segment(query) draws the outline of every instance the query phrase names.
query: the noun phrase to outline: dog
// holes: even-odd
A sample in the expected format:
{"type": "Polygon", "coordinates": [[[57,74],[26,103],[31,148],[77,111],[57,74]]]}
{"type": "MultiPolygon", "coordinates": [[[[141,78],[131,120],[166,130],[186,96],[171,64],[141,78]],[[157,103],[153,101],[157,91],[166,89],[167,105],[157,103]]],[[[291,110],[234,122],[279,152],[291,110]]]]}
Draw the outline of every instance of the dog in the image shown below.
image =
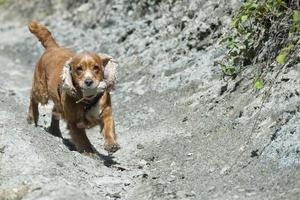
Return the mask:
{"type": "Polygon", "coordinates": [[[94,153],[94,150],[86,134],[86,129],[99,125],[104,136],[104,149],[110,153],[116,152],[120,147],[117,141],[114,120],[112,114],[112,108],[109,90],[114,85],[115,77],[115,73],[114,64],[111,57],[87,51],[76,54],[70,49],[59,46],[48,29],[39,23],[31,20],[28,24],[29,31],[37,37],[45,49],[45,51],[37,61],[34,72],[27,119],[28,123],[38,125],[39,112],[38,107],[39,104],[43,105],[47,104],[50,99],[54,104],[52,111],[51,123],[47,131],[56,136],[62,137],[59,125],[59,119],[64,119],[67,124],[71,138],[76,147],[76,150],[82,153],[94,153]]]}

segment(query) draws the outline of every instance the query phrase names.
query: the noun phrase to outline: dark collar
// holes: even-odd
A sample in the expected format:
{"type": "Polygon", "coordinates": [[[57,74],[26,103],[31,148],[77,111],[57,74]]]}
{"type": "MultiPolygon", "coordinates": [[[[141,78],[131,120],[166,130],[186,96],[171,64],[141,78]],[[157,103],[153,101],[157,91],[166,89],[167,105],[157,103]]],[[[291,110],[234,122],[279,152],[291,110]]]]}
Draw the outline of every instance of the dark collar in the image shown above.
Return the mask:
{"type": "Polygon", "coordinates": [[[82,104],[84,108],[85,112],[86,111],[90,110],[93,106],[97,104],[97,103],[103,95],[103,93],[99,93],[91,99],[85,99],[80,102],[80,104],[82,104]]]}

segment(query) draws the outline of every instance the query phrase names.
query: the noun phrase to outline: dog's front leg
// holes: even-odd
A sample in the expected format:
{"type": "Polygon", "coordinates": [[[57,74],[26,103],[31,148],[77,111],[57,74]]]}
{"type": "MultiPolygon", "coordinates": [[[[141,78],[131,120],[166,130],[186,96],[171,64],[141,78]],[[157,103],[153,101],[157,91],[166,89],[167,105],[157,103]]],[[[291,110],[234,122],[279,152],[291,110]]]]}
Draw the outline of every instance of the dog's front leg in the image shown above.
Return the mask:
{"type": "Polygon", "coordinates": [[[112,116],[112,112],[111,107],[108,107],[103,111],[102,116],[102,122],[104,139],[104,149],[109,152],[113,153],[117,151],[120,147],[116,140],[117,139],[116,137],[114,121],[112,116]]]}
{"type": "Polygon", "coordinates": [[[68,126],[70,130],[70,133],[72,140],[74,143],[76,147],[77,151],[81,152],[79,153],[84,153],[84,152],[88,153],[92,153],[94,152],[91,144],[89,140],[86,135],[85,129],[77,127],[77,123],[68,123],[68,126]]]}

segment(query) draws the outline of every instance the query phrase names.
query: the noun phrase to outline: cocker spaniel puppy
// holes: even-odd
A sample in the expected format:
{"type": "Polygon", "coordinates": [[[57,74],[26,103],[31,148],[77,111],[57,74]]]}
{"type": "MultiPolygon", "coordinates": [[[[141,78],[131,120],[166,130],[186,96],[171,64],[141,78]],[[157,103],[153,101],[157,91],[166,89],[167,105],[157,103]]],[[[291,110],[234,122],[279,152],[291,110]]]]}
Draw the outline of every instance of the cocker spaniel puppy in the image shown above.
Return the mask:
{"type": "Polygon", "coordinates": [[[63,118],[66,122],[72,139],[76,147],[79,152],[93,153],[92,145],[86,135],[85,129],[100,125],[102,131],[104,136],[104,149],[111,153],[115,152],[120,148],[117,142],[117,140],[112,112],[111,100],[109,92],[114,85],[116,80],[116,64],[111,57],[104,55],[100,55],[93,52],[84,52],[77,54],[71,50],[58,45],[52,36],[50,31],[44,26],[34,21],[30,21],[28,25],[30,32],[36,36],[45,48],[44,52],[38,60],[36,64],[33,78],[30,102],[27,119],[29,123],[33,123],[37,126],[39,116],[38,105],[43,105],[48,103],[49,99],[55,103],[52,112],[51,124],[47,131],[56,136],[61,137],[59,125],[59,119],[63,118]]]}

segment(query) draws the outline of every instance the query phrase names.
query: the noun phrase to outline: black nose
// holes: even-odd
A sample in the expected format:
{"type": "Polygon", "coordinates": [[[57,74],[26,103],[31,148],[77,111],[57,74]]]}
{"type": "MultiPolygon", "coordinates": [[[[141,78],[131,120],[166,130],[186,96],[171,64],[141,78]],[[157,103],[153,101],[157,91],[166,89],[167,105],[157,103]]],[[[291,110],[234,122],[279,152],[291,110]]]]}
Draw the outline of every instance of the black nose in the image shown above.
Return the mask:
{"type": "Polygon", "coordinates": [[[86,79],[84,82],[86,86],[91,86],[93,84],[93,80],[91,79],[86,79]]]}

